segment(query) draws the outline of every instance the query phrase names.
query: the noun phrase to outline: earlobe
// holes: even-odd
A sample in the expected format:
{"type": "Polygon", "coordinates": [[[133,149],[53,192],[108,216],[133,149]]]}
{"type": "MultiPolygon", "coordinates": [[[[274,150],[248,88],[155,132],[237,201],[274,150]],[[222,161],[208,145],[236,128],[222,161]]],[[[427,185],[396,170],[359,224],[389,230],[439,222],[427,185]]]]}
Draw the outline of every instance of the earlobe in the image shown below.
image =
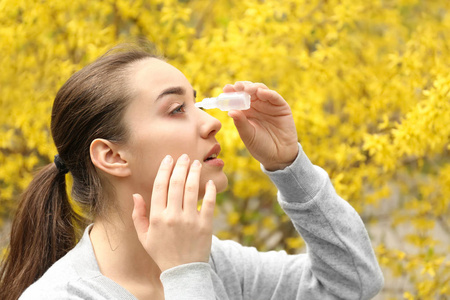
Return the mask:
{"type": "Polygon", "coordinates": [[[130,171],[128,163],[122,152],[120,150],[120,146],[105,139],[95,139],[90,146],[90,152],[91,160],[95,167],[110,175],[118,177],[125,177],[130,175],[130,171]]]}

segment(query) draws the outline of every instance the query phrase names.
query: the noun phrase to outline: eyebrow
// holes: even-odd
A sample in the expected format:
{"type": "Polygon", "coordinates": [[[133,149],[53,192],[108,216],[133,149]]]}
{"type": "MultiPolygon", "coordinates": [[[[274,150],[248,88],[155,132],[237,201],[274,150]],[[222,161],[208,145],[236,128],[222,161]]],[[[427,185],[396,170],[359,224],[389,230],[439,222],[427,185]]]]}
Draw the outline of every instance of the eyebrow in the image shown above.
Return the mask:
{"type": "MultiPolygon", "coordinates": [[[[186,91],[183,87],[171,87],[162,91],[158,96],[155,101],[157,101],[164,97],[164,96],[172,94],[179,95],[185,95],[186,91]]],[[[197,95],[197,94],[196,90],[193,90],[194,101],[194,103],[197,95]]]]}

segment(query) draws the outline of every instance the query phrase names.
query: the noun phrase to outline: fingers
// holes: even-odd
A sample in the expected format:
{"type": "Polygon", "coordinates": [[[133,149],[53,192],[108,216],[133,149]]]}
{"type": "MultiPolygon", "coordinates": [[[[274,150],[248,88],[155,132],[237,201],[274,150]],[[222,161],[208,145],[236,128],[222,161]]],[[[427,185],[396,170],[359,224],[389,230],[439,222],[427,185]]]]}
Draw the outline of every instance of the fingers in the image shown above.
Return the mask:
{"type": "Polygon", "coordinates": [[[255,83],[248,81],[237,81],[234,85],[228,84],[223,88],[224,92],[238,92],[242,91],[246,92],[251,95],[252,102],[257,99],[264,101],[269,101],[271,104],[278,105],[284,104],[285,100],[275,91],[269,89],[265,84],[261,83],[255,83]]]}
{"type": "Polygon", "coordinates": [[[168,185],[169,181],[172,171],[173,160],[171,156],[167,155],[162,161],[154,182],[152,195],[151,200],[151,207],[150,214],[158,214],[166,208],[167,204],[167,197],[168,185]]]}
{"type": "Polygon", "coordinates": [[[236,92],[236,91],[233,85],[229,84],[226,84],[223,89],[223,90],[225,93],[236,92]]]}
{"type": "Polygon", "coordinates": [[[206,185],[205,191],[205,195],[203,200],[202,207],[200,213],[201,216],[205,226],[208,228],[212,228],[212,222],[216,200],[216,188],[214,182],[210,179],[206,185]]]}
{"type": "Polygon", "coordinates": [[[139,239],[141,242],[146,239],[145,238],[149,225],[149,220],[147,216],[146,215],[146,207],[145,202],[141,195],[139,194],[134,194],[133,197],[134,203],[134,207],[132,215],[133,222],[139,239]]]}
{"type": "Polygon", "coordinates": [[[154,182],[151,201],[150,218],[159,214],[164,210],[168,210],[175,213],[185,211],[198,213],[197,209],[200,177],[202,166],[200,162],[196,160],[189,166],[190,159],[186,154],[182,154],[178,159],[174,167],[172,156],[168,156],[162,161],[154,182]]]}
{"type": "Polygon", "coordinates": [[[186,181],[184,192],[184,197],[183,210],[187,212],[197,213],[197,205],[198,201],[199,185],[201,170],[201,163],[196,159],[191,166],[186,181]]]}
{"type": "Polygon", "coordinates": [[[234,83],[236,84],[228,84],[223,88],[224,92],[246,91],[255,92],[257,88],[265,89],[269,89],[265,84],[261,83],[254,83],[250,81],[238,81],[234,83]]]}
{"type": "Polygon", "coordinates": [[[223,88],[224,93],[225,92],[239,92],[243,91],[246,92],[252,96],[252,100],[255,100],[257,90],[262,89],[267,89],[268,91],[268,87],[265,84],[261,83],[255,83],[248,81],[237,81],[234,85],[228,84],[223,88]]]}
{"type": "Polygon", "coordinates": [[[189,159],[188,155],[184,154],[178,159],[170,178],[170,182],[168,191],[167,202],[167,208],[172,211],[176,212],[182,210],[184,193],[185,184],[188,171],[189,167],[189,159]]]}
{"type": "Polygon", "coordinates": [[[248,120],[246,116],[242,111],[232,110],[233,111],[229,111],[228,115],[232,118],[236,128],[238,131],[240,136],[243,141],[249,141],[255,134],[255,129],[252,125],[248,120]]]}
{"type": "Polygon", "coordinates": [[[267,89],[258,89],[256,92],[256,96],[260,99],[264,101],[267,101],[274,105],[283,105],[286,103],[284,99],[275,91],[267,89]]]}

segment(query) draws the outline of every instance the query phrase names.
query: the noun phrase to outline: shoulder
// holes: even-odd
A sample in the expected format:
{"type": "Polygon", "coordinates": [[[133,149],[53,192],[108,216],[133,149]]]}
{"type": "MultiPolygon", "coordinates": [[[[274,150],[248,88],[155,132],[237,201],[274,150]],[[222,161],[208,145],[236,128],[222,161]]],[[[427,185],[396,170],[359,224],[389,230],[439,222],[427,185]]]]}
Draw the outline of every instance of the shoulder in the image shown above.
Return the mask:
{"type": "Polygon", "coordinates": [[[71,299],[69,295],[69,289],[70,283],[79,279],[79,278],[71,263],[71,257],[70,252],[68,254],[59,260],[47,270],[45,274],[25,290],[25,292],[21,295],[20,300],[37,299],[71,299]]]}
{"type": "Polygon", "coordinates": [[[45,272],[43,276],[26,289],[20,298],[21,300],[26,299],[82,299],[78,296],[83,293],[83,290],[89,290],[91,285],[95,285],[101,276],[89,238],[87,228],[83,237],[74,248],[56,262],[45,272]]]}

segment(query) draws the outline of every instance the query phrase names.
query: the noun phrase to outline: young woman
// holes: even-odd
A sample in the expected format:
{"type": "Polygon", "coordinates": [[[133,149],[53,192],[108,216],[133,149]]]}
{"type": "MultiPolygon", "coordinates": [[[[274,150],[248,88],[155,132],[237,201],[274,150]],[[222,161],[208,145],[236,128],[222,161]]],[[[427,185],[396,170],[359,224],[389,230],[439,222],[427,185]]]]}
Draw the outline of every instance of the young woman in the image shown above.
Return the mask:
{"type": "Polygon", "coordinates": [[[336,194],[325,171],[311,164],[300,146],[290,108],[281,96],[260,83],[240,82],[223,87],[225,92],[246,91],[251,95],[252,105],[249,110],[229,112],[241,137],[249,151],[278,188],[278,201],[306,242],[308,253],[299,255],[287,255],[284,251],[262,253],[231,241],[221,241],[212,236],[212,220],[216,193],[226,189],[227,178],[223,171],[224,162],[219,158],[220,146],[215,137],[221,127],[220,122],[195,106],[195,92],[185,76],[173,66],[139,49],[130,49],[123,51],[112,51],[73,75],[58,92],[53,106],[51,128],[58,154],[54,162],[41,170],[25,192],[12,228],[9,252],[1,268],[1,299],[73,299],[370,299],[381,289],[383,279],[363,223],[354,209],[336,194]],[[73,177],[73,197],[92,220],[77,244],[76,224],[83,223],[70,204],[66,192],[65,175],[68,171],[73,177]],[[197,201],[203,199],[202,207],[197,211],[197,201]]]}

